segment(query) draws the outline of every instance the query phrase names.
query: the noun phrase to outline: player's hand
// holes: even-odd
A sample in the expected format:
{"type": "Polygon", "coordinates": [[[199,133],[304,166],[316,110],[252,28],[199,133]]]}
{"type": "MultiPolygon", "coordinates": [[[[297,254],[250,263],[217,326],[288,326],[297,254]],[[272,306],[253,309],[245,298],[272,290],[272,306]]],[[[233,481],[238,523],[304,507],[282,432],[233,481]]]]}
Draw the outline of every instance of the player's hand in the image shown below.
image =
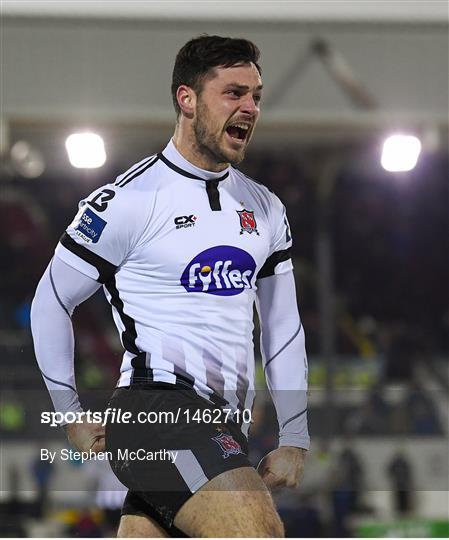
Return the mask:
{"type": "Polygon", "coordinates": [[[91,450],[96,453],[105,451],[105,427],[100,423],[94,423],[85,421],[81,423],[70,423],[65,426],[65,430],[70,444],[80,451],[87,451],[91,450]]]}
{"type": "Polygon", "coordinates": [[[304,470],[306,450],[294,447],[284,446],[276,449],[265,456],[260,462],[257,468],[258,472],[269,489],[276,487],[296,487],[298,486],[304,470]]]}

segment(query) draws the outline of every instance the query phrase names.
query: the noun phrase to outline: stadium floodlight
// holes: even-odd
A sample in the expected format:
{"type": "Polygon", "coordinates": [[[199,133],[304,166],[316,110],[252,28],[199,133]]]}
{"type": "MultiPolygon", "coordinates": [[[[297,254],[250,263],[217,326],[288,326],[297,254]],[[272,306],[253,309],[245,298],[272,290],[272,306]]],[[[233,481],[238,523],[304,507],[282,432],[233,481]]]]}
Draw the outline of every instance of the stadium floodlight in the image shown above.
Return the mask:
{"type": "Polygon", "coordinates": [[[33,179],[42,175],[46,167],[44,158],[41,152],[31,144],[24,140],[19,140],[13,144],[10,150],[10,162],[14,170],[22,176],[26,178],[33,179]]]}
{"type": "Polygon", "coordinates": [[[421,141],[417,137],[410,135],[396,134],[387,138],[383,145],[381,160],[381,164],[384,169],[390,172],[404,172],[412,170],[416,166],[422,147],[421,141]]]}
{"type": "Polygon", "coordinates": [[[76,168],[98,168],[104,165],[106,158],[106,154],[103,139],[97,134],[89,132],[71,134],[66,140],[65,144],[71,165],[76,168]]]}

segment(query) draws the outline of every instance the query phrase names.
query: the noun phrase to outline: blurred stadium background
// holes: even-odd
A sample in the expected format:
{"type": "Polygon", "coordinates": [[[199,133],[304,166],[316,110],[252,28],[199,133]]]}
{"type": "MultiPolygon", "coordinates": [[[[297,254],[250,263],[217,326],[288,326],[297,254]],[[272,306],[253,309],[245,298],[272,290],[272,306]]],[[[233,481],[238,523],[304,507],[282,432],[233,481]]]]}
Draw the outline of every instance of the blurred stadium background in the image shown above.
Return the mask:
{"type": "MultiPolygon", "coordinates": [[[[73,217],[78,200],[140,159],[160,150],[172,134],[174,119],[169,88],[175,52],[189,39],[203,32],[249,38],[260,46],[265,89],[261,121],[241,170],[270,186],[286,204],[294,238],[294,260],[301,314],[306,333],[309,358],[310,405],[309,424],[313,442],[301,488],[275,494],[289,536],[449,536],[448,495],[448,422],[449,412],[448,339],[449,212],[448,89],[448,2],[207,2],[50,2],[2,1],[0,231],[2,278],[0,282],[0,415],[1,459],[0,536],[112,536],[121,494],[101,465],[66,462],[49,466],[39,460],[39,448],[68,446],[62,432],[39,424],[39,412],[51,407],[34,359],[29,322],[30,304],[38,281],[62,232],[73,217]],[[107,159],[102,167],[87,169],[71,167],[64,144],[68,135],[87,130],[103,138],[107,159]],[[422,144],[416,165],[403,172],[389,172],[380,164],[383,140],[395,132],[415,136],[422,144]]],[[[99,292],[75,313],[77,381],[85,404],[102,408],[117,377],[122,350],[105,300],[99,292]]],[[[274,414],[262,390],[252,432],[253,463],[276,445],[274,414]]],[[[395,149],[394,158],[406,158],[406,148],[395,149]]]]}

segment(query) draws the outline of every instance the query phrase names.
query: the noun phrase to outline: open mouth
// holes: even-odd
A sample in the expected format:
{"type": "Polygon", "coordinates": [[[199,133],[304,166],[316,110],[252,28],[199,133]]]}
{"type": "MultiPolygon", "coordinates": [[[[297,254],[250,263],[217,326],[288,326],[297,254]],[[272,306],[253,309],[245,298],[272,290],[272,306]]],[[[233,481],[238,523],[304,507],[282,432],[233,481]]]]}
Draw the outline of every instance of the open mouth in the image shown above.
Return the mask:
{"type": "Polygon", "coordinates": [[[236,123],[226,127],[226,131],[231,138],[240,142],[244,142],[246,140],[250,130],[249,124],[241,123],[236,123]]]}

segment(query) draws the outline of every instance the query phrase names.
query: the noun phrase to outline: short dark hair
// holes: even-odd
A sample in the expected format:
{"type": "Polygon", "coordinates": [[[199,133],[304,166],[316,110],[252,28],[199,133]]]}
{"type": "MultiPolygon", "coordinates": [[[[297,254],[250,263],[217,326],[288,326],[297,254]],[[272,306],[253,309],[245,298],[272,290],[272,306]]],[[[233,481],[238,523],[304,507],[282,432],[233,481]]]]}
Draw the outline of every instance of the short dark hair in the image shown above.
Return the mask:
{"type": "Polygon", "coordinates": [[[181,111],[176,96],[179,86],[186,85],[194,89],[198,95],[201,91],[204,80],[213,68],[220,66],[231,67],[236,65],[253,63],[261,74],[261,69],[258,63],[260,52],[257,46],[249,40],[237,38],[222,37],[215,35],[210,36],[205,34],[192,39],[181,48],[176,57],[173,72],[171,89],[174,108],[178,117],[181,111]]]}

